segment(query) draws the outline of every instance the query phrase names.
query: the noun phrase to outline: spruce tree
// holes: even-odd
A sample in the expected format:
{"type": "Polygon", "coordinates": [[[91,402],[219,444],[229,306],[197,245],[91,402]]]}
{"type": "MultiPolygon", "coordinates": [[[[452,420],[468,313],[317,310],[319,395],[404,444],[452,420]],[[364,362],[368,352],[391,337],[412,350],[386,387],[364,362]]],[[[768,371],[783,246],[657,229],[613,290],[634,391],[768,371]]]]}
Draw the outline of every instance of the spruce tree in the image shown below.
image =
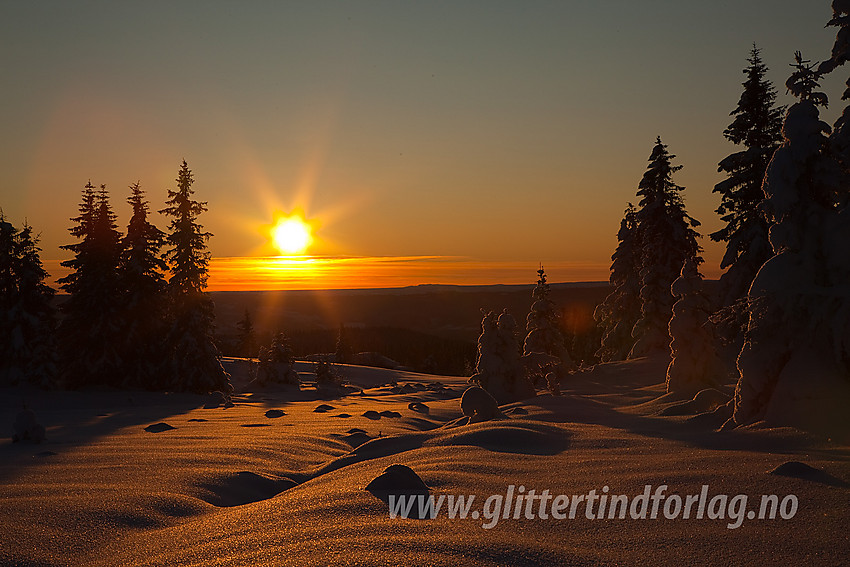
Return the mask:
{"type": "Polygon", "coordinates": [[[249,311],[245,309],[243,318],[236,324],[238,333],[237,336],[237,351],[239,356],[250,358],[256,356],[256,337],[253,322],[249,311]]]}
{"type": "Polygon", "coordinates": [[[233,391],[228,376],[220,362],[220,354],[214,342],[214,305],[209,295],[205,292],[210,254],[207,249],[207,242],[212,235],[197,222],[198,216],[207,210],[206,203],[192,199],[194,192],[191,187],[194,181],[191,171],[184,159],[178,174],[176,190],[168,190],[167,207],[159,212],[172,218],[166,240],[168,247],[165,257],[169,264],[171,275],[167,284],[170,301],[170,329],[167,336],[171,376],[171,386],[177,390],[203,393],[216,390],[228,393],[233,391]]]}
{"type": "Polygon", "coordinates": [[[257,385],[264,386],[271,384],[300,384],[300,379],[294,367],[295,359],[288,337],[282,331],[275,334],[271,344],[268,348],[263,347],[260,352],[257,376],[255,381],[257,385]]]}
{"type": "Polygon", "coordinates": [[[163,374],[167,369],[163,368],[165,320],[167,306],[164,273],[167,267],[160,255],[160,249],[163,244],[165,234],[148,221],[149,206],[139,182],[130,186],[131,194],[127,200],[133,210],[122,245],[120,264],[120,273],[123,296],[123,307],[122,318],[124,322],[121,352],[125,363],[124,386],[152,389],[163,386],[163,374]]]}
{"type": "Polygon", "coordinates": [[[15,240],[16,230],[13,225],[6,221],[5,217],[0,209],[0,383],[10,384],[14,381],[13,376],[15,372],[13,362],[14,352],[12,336],[13,323],[12,318],[12,310],[16,300],[17,286],[13,269],[15,250],[15,240]]]}
{"type": "Polygon", "coordinates": [[[640,315],[641,304],[640,295],[641,248],[638,237],[636,208],[630,202],[622,219],[618,236],[618,246],[612,257],[609,281],[614,289],[594,311],[594,318],[603,331],[601,346],[595,355],[603,362],[607,362],[625,359],[633,345],[632,330],[640,315]]]}
{"type": "Polygon", "coordinates": [[[56,323],[52,302],[55,292],[45,282],[48,276],[41,263],[38,244],[38,237],[33,235],[32,227],[25,223],[16,238],[13,269],[17,285],[17,299],[13,305],[12,318],[12,334],[16,348],[14,358],[22,380],[43,388],[48,388],[54,386],[57,372],[55,335],[56,323]]]}
{"type": "Polygon", "coordinates": [[[510,403],[536,395],[533,385],[527,380],[520,355],[520,350],[516,335],[517,325],[512,315],[505,309],[498,317],[492,312],[486,313],[481,324],[482,331],[478,341],[478,357],[474,374],[469,381],[477,384],[488,392],[501,404],[510,403]]]}
{"type": "Polygon", "coordinates": [[[640,295],[641,303],[641,314],[632,331],[632,336],[635,342],[629,354],[630,358],[645,356],[658,351],[667,352],[670,342],[668,326],[672,311],[673,297],[670,290],[672,282],[677,278],[685,261],[691,258],[697,266],[703,261],[700,256],[701,248],[697,242],[699,235],[695,229],[700,223],[687,214],[681,194],[684,188],[673,182],[672,175],[683,167],[671,165],[675,156],[669,153],[659,136],[649,158],[650,163],[640,183],[637,195],[641,198],[636,216],[638,236],[641,247],[640,295]]]}
{"type": "MultiPolygon", "coordinates": [[[[560,319],[554,303],[550,298],[550,287],[546,280],[545,269],[541,266],[538,272],[538,282],[532,292],[533,303],[527,317],[526,329],[527,333],[523,346],[523,355],[528,355],[534,353],[543,353],[557,358],[561,362],[556,369],[547,368],[539,370],[545,377],[549,370],[556,372],[558,379],[562,378],[567,367],[573,366],[571,358],[566,348],[564,339],[560,326],[560,319]]],[[[555,391],[558,387],[557,382],[550,385],[550,389],[555,391]]]]}
{"type": "Polygon", "coordinates": [[[346,364],[351,362],[353,355],[352,348],[349,342],[347,330],[342,322],[339,327],[335,350],[335,362],[339,364],[346,364]]]}
{"type": "Polygon", "coordinates": [[[773,254],[768,239],[768,221],[761,205],[764,199],[762,184],[770,159],[782,140],[781,127],[784,108],[775,106],[776,92],[772,84],[764,77],[768,69],[760,58],[760,50],[754,45],[748,60],[750,65],[743,71],[747,78],[743,85],[744,89],[736,108],[730,115],[735,119],[724,132],[726,139],[744,148],[727,157],[719,163],[718,171],[726,174],[727,178],[715,186],[713,192],[721,194],[721,203],[717,211],[725,223],[725,227],[709,235],[713,241],[726,243],[726,251],[721,261],[721,269],[729,268],[720,278],[721,302],[725,307],[744,297],[758,269],[773,254]]]}
{"type": "Polygon", "coordinates": [[[48,275],[43,268],[39,255],[38,238],[32,234],[32,227],[25,223],[19,231],[6,221],[0,209],[0,384],[14,385],[26,382],[44,388],[54,385],[56,373],[55,340],[55,319],[52,301],[55,291],[45,284],[48,275]]]}
{"type": "MultiPolygon", "coordinates": [[[[829,142],[830,151],[835,163],[835,168],[831,173],[834,177],[833,186],[839,190],[838,201],[841,208],[846,208],[850,203],[850,105],[847,105],[835,123],[829,142]]],[[[818,68],[818,75],[822,76],[833,71],[850,59],[850,3],[843,0],[836,0],[832,3],[833,17],[827,24],[838,28],[830,58],[822,62],[818,68]]],[[[841,100],[850,100],[850,77],[846,82],[847,87],[841,96],[841,100]]]]}
{"type": "Polygon", "coordinates": [[[723,383],[725,371],[715,351],[713,338],[708,326],[711,304],[702,289],[703,281],[693,260],[689,259],[684,263],[679,277],[672,284],[671,291],[677,299],[673,306],[673,315],[669,323],[669,333],[672,338],[671,345],[671,361],[668,367],[666,383],[667,392],[689,398],[702,389],[716,387],[723,383]]]}
{"type": "Polygon", "coordinates": [[[109,202],[106,187],[102,186],[97,192],[90,182],[84,187],[79,216],[72,219],[77,225],[68,230],[79,242],[61,247],[74,253],[74,258],[60,264],[74,271],[58,281],[69,296],[62,306],[64,317],[59,329],[61,373],[68,387],[78,387],[91,384],[116,385],[124,368],[120,355],[120,336],[122,331],[120,283],[117,270],[121,251],[120,236],[109,202]]]}
{"type": "MultiPolygon", "coordinates": [[[[738,359],[740,377],[736,388],[733,421],[739,425],[763,419],[775,424],[789,424],[831,431],[848,431],[847,408],[850,398],[850,259],[845,245],[850,238],[850,210],[847,205],[846,171],[829,125],[821,120],[819,107],[827,105],[827,95],[818,90],[822,71],[831,71],[835,66],[821,64],[818,68],[797,52],[786,87],[799,100],[788,109],[783,128],[784,141],[773,157],[765,179],[764,187],[771,217],[770,240],[774,253],[757,274],[749,293],[749,320],[744,344],[738,359]]],[[[835,2],[833,6],[839,5],[847,13],[845,2],[835,2]]],[[[841,29],[836,44],[843,42],[841,29]]],[[[838,45],[832,55],[842,52],[838,45]]]]}

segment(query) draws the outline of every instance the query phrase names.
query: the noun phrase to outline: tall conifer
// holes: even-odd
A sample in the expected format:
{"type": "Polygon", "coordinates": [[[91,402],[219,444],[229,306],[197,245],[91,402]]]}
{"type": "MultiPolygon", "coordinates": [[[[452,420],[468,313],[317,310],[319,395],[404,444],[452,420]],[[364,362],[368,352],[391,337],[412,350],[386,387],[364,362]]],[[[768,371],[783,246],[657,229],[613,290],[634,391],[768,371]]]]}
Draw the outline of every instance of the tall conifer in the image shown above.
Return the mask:
{"type": "Polygon", "coordinates": [[[168,345],[172,387],[178,390],[203,393],[216,390],[228,392],[233,390],[228,376],[220,362],[220,354],[214,342],[214,306],[209,294],[205,292],[210,255],[206,245],[211,235],[197,222],[198,216],[207,210],[206,203],[194,200],[191,186],[194,182],[192,173],[184,159],[178,174],[176,190],[168,190],[167,207],[159,212],[171,218],[169,226],[170,231],[166,239],[168,247],[165,257],[170,267],[170,277],[167,284],[170,301],[170,329],[168,333],[168,345]]]}

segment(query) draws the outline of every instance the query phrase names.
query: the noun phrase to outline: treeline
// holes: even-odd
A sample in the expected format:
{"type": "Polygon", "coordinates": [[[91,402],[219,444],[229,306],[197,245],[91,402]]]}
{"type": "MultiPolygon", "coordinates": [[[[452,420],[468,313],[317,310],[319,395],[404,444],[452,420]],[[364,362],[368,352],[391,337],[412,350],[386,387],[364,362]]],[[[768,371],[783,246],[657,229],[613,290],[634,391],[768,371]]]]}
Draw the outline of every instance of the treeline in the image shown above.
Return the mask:
{"type": "MultiPolygon", "coordinates": [[[[668,325],[675,299],[670,289],[686,261],[698,267],[703,261],[697,240],[699,223],[687,214],[681,194],[684,188],[673,183],[673,174],[683,167],[672,164],[673,157],[658,137],[650,157],[650,164],[639,185],[637,208],[629,202],[620,226],[617,249],[612,257],[610,281],[614,290],[596,310],[595,316],[604,332],[598,355],[603,362],[645,355],[669,345],[668,325]]],[[[769,241],[769,223],[762,183],[772,156],[783,141],[782,122],[784,108],[776,105],[776,90],[765,77],[767,69],[761,58],[759,49],[754,46],[744,72],[747,78],[738,105],[730,114],[735,118],[722,134],[741,149],[720,161],[718,170],[728,176],[713,189],[722,199],[717,211],[726,226],[710,235],[712,240],[727,243],[720,267],[727,270],[720,278],[717,305],[725,310],[717,316],[728,323],[723,330],[726,341],[741,341],[741,331],[747,320],[746,294],[759,267],[773,254],[769,241]]]]}
{"type": "MultiPolygon", "coordinates": [[[[357,353],[372,352],[379,353],[414,371],[445,375],[468,375],[475,362],[476,353],[474,343],[465,341],[443,338],[409,329],[385,327],[360,327],[346,326],[342,332],[330,329],[294,330],[286,334],[295,357],[302,358],[316,354],[333,354],[335,362],[351,362],[357,353]]],[[[259,351],[258,345],[271,344],[272,333],[247,333],[243,318],[236,333],[220,336],[220,348],[225,355],[241,357],[256,357],[259,351]]]]}
{"type": "Polygon", "coordinates": [[[94,385],[104,386],[200,392],[231,389],[227,373],[223,370],[215,344],[213,303],[205,291],[209,258],[206,244],[211,235],[198,222],[199,215],[206,211],[206,203],[193,199],[193,174],[184,160],[176,178],[177,188],[168,190],[165,207],[158,212],[169,219],[168,232],[161,231],[149,219],[149,204],[138,182],[130,186],[128,202],[133,210],[125,234],[120,233],[105,185],[97,188],[89,182],[84,188],[78,214],[69,230],[76,242],[61,247],[74,255],[61,264],[72,271],[58,282],[68,296],[60,305],[59,325],[49,304],[54,292],[44,284],[47,277],[39,257],[39,249],[28,225],[17,231],[4,220],[0,228],[0,302],[3,306],[0,336],[4,350],[0,363],[0,377],[7,386],[26,382],[45,387],[56,386],[75,388],[94,385]]]}
{"type": "MultiPolygon", "coordinates": [[[[673,356],[667,370],[667,392],[686,399],[703,389],[726,385],[734,375],[737,381],[734,398],[722,408],[727,428],[763,420],[833,431],[850,431],[846,408],[850,400],[850,256],[846,248],[850,235],[850,105],[832,127],[820,119],[820,108],[827,106],[828,96],[820,90],[820,80],[850,59],[850,3],[835,0],[829,25],[840,28],[830,57],[817,65],[796,52],[786,87],[798,101],[786,109],[776,104],[776,90],[765,76],[767,69],[754,45],[744,72],[743,92],[723,135],[739,149],[719,162],[717,169],[727,177],[713,189],[722,199],[717,211],[725,225],[709,236],[727,247],[720,266],[725,270],[712,297],[708,294],[698,267],[703,263],[698,221],[686,213],[682,187],[673,180],[681,167],[658,136],[649,156],[649,164],[637,187],[637,205],[628,202],[618,233],[618,245],[612,257],[610,280],[613,290],[593,313],[602,335],[591,358],[605,362],[659,355],[673,356]],[[733,360],[718,355],[724,348],[735,355],[733,360]]],[[[543,375],[554,395],[558,393],[559,373],[581,361],[586,364],[592,332],[567,339],[563,314],[553,306],[542,266],[521,349],[518,344],[519,326],[509,312],[484,314],[474,380],[502,404],[534,394],[527,380],[543,375]]],[[[850,79],[841,99],[850,101],[850,79]]]]}
{"type": "Polygon", "coordinates": [[[0,210],[0,384],[15,384],[26,382],[42,387],[51,387],[57,374],[55,344],[56,317],[52,305],[54,291],[44,283],[48,275],[43,268],[39,255],[38,240],[30,226],[25,223],[19,230],[8,222],[0,210]]]}
{"type": "MultiPolygon", "coordinates": [[[[706,297],[698,267],[703,262],[697,242],[699,223],[686,213],[679,186],[672,179],[680,168],[659,137],[650,156],[650,163],[638,188],[639,205],[628,204],[618,235],[618,246],[612,257],[610,281],[614,289],[594,314],[604,333],[598,355],[604,362],[664,352],[674,355],[667,374],[668,391],[686,394],[724,382],[716,351],[725,345],[736,355],[734,361],[725,360],[728,376],[738,376],[733,409],[729,409],[730,427],[764,419],[790,423],[813,422],[832,428],[850,428],[845,406],[850,396],[850,256],[845,248],[850,236],[850,105],[832,127],[820,119],[820,108],[827,106],[828,96],[820,90],[820,80],[850,60],[850,5],[836,0],[829,25],[839,28],[831,56],[817,65],[796,52],[785,87],[798,100],[787,109],[776,105],[776,90],[765,77],[767,69],[754,46],[749,59],[742,94],[723,136],[740,148],[717,164],[726,178],[713,189],[722,199],[717,211],[725,225],[709,237],[726,245],[717,296],[706,297]]],[[[850,86],[840,99],[850,100],[850,86]]]]}

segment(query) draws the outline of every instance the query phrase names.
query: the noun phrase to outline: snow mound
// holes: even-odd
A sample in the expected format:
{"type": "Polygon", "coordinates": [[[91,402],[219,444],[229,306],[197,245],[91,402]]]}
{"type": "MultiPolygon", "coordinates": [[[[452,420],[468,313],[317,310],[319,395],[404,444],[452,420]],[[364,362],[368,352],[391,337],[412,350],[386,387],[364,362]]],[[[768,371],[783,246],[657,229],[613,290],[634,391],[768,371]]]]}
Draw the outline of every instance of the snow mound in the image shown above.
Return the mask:
{"type": "Polygon", "coordinates": [[[569,447],[570,434],[561,427],[540,422],[512,421],[495,424],[479,424],[470,428],[454,429],[452,433],[437,436],[425,442],[423,446],[474,446],[494,452],[533,455],[557,455],[569,447]]]}
{"type": "Polygon", "coordinates": [[[667,416],[691,415],[713,411],[720,406],[724,406],[731,398],[731,396],[713,388],[706,388],[698,392],[694,395],[693,399],[671,405],[660,411],[658,415],[667,416]]]}
{"type": "Polygon", "coordinates": [[[247,471],[242,471],[222,477],[197,485],[206,492],[200,498],[213,506],[222,507],[232,507],[268,499],[296,485],[295,481],[285,477],[266,476],[247,471]]]}
{"type": "Polygon", "coordinates": [[[834,486],[848,487],[850,484],[832,475],[821,469],[816,468],[802,462],[796,461],[788,461],[767,472],[769,474],[797,478],[834,486]]]}
{"type": "MultiPolygon", "coordinates": [[[[425,496],[430,493],[430,489],[414,471],[408,465],[394,464],[385,469],[383,473],[370,482],[365,489],[377,498],[388,504],[391,497],[421,495],[425,496]]],[[[418,507],[414,507],[411,511],[410,519],[420,519],[418,507]]]]}
{"type": "Polygon", "coordinates": [[[460,404],[463,414],[469,418],[469,424],[498,419],[506,418],[499,408],[496,399],[482,387],[474,386],[467,389],[462,396],[460,404]]]}

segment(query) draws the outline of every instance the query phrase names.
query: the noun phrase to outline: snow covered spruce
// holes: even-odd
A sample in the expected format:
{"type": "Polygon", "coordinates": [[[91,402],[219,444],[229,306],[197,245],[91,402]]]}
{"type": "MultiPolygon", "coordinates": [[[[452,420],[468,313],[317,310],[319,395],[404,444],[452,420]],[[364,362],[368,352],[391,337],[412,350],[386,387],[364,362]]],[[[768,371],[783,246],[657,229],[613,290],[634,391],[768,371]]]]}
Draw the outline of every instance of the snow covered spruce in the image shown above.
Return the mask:
{"type": "MultiPolygon", "coordinates": [[[[833,130],[819,118],[819,107],[827,105],[827,95],[818,91],[821,73],[798,52],[786,86],[799,100],[788,109],[783,126],[784,142],[773,156],[763,185],[771,221],[769,236],[774,255],[761,267],[748,292],[749,318],[744,345],[738,359],[740,374],[735,396],[734,424],[746,424],[759,419],[825,430],[848,429],[847,406],[850,401],[850,257],[845,246],[850,239],[847,174],[843,155],[845,131],[844,115],[833,130]]],[[[830,72],[847,59],[846,30],[849,3],[836,1],[833,5],[836,15],[831,24],[841,27],[832,59],[819,69],[830,72]]]]}
{"type": "Polygon", "coordinates": [[[517,324],[513,316],[505,310],[498,317],[492,312],[486,313],[481,323],[482,331],[478,341],[478,357],[475,374],[468,380],[479,385],[497,400],[499,405],[505,404],[535,396],[535,389],[525,376],[525,371],[520,356],[520,351],[516,335],[517,324]]]}
{"type": "Polygon", "coordinates": [[[668,327],[673,301],[670,286],[677,277],[684,261],[691,259],[697,264],[702,263],[701,249],[696,240],[699,236],[695,229],[700,223],[687,214],[681,194],[684,188],[672,182],[672,175],[683,167],[672,165],[673,156],[658,136],[649,159],[650,164],[639,185],[638,196],[642,197],[636,216],[638,237],[641,248],[640,290],[641,314],[632,331],[633,344],[628,358],[650,355],[660,350],[666,351],[670,342],[668,327]]]}
{"type": "Polygon", "coordinates": [[[609,281],[614,289],[595,310],[593,315],[594,319],[603,330],[601,345],[595,355],[603,362],[607,362],[625,359],[632,347],[632,330],[640,315],[641,310],[640,293],[640,267],[641,261],[640,248],[637,236],[637,227],[636,210],[632,203],[629,203],[622,220],[618,234],[618,245],[613,255],[609,281]]]}
{"type": "Polygon", "coordinates": [[[527,316],[526,335],[523,346],[523,363],[535,382],[538,377],[544,378],[550,391],[556,395],[560,394],[560,381],[572,365],[572,361],[564,343],[564,338],[560,329],[560,320],[554,303],[550,298],[550,288],[542,265],[538,271],[538,282],[532,292],[534,301],[527,316]]]}
{"type": "Polygon", "coordinates": [[[619,244],[612,258],[611,281],[615,289],[595,311],[594,317],[603,328],[602,346],[596,354],[604,361],[610,361],[666,353],[670,342],[668,326],[673,303],[670,287],[686,260],[693,260],[697,265],[702,262],[696,229],[701,224],[687,214],[681,192],[685,189],[673,182],[672,175],[683,167],[671,164],[674,157],[658,137],[649,158],[649,165],[640,182],[637,195],[641,198],[637,210],[629,203],[618,236],[619,244]]]}
{"type": "Polygon", "coordinates": [[[669,333],[672,338],[671,347],[672,359],[668,368],[666,383],[668,393],[673,393],[689,398],[702,389],[719,386],[725,373],[722,363],[718,358],[714,346],[714,339],[707,325],[710,312],[710,303],[702,291],[702,279],[693,260],[687,260],[682,267],[681,274],[673,283],[671,289],[672,294],[678,298],[672,309],[673,314],[669,324],[669,333]]]}
{"type": "Polygon", "coordinates": [[[261,347],[257,369],[257,375],[253,383],[258,386],[266,386],[272,384],[289,384],[296,385],[300,384],[300,379],[294,367],[295,359],[289,340],[284,332],[277,332],[274,337],[269,347],[261,347]]]}
{"type": "Polygon", "coordinates": [[[768,69],[761,59],[760,50],[754,45],[748,60],[749,66],[743,71],[747,78],[738,104],[731,114],[735,118],[723,133],[726,139],[743,148],[720,161],[718,171],[726,174],[727,178],[715,186],[713,192],[721,195],[721,203],[716,211],[725,223],[724,227],[708,236],[715,242],[726,242],[726,250],[719,267],[726,270],[720,277],[720,306],[732,306],[741,311],[739,301],[745,297],[758,268],[773,254],[768,239],[769,223],[762,205],[764,198],[762,183],[770,160],[782,141],[782,116],[785,108],[775,105],[776,91],[771,82],[764,77],[768,69]]]}

